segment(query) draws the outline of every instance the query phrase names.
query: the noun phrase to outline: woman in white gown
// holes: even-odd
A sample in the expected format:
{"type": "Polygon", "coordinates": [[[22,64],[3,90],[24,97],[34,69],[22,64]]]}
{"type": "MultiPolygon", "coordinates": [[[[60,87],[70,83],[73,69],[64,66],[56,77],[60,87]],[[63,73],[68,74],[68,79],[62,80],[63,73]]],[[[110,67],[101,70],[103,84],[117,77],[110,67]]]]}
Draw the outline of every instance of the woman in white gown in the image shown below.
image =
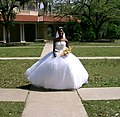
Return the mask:
{"type": "Polygon", "coordinates": [[[40,60],[38,61],[29,68],[26,70],[25,75],[27,78],[31,83],[32,84],[38,87],[43,87],[47,89],[55,89],[59,90],[68,89],[77,89],[81,87],[84,84],[88,82],[88,74],[86,70],[78,58],[71,53],[69,48],[67,39],[65,38],[65,34],[62,27],[59,27],[58,31],[57,32],[58,38],[54,39],[53,42],[53,52],[51,52],[49,53],[40,60]]]}

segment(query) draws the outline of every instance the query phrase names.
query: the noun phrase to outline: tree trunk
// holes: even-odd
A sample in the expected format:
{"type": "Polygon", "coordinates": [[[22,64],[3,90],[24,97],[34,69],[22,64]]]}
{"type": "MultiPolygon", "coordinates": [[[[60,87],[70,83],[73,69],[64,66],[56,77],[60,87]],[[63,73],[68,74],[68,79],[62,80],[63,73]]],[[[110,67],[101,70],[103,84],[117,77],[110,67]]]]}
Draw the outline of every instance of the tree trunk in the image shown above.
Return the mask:
{"type": "Polygon", "coordinates": [[[96,38],[97,41],[99,38],[99,32],[97,31],[95,32],[96,38]]]}
{"type": "Polygon", "coordinates": [[[10,34],[9,25],[7,23],[5,26],[5,33],[6,43],[10,43],[10,34]]]}
{"type": "Polygon", "coordinates": [[[95,28],[95,32],[96,40],[100,39],[99,38],[99,29],[97,28],[95,28]]]}
{"type": "Polygon", "coordinates": [[[48,11],[48,2],[45,1],[43,2],[44,6],[44,14],[47,15],[48,11]]]}

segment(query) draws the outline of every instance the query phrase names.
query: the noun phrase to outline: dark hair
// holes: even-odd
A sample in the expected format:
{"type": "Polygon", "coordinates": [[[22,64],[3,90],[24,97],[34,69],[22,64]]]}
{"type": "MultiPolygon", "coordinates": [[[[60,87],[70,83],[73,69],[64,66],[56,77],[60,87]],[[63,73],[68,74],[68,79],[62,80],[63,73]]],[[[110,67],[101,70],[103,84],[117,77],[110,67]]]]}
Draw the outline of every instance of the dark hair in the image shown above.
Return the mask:
{"type": "Polygon", "coordinates": [[[63,27],[59,27],[57,31],[58,31],[58,33],[62,30],[64,33],[63,27]]]}

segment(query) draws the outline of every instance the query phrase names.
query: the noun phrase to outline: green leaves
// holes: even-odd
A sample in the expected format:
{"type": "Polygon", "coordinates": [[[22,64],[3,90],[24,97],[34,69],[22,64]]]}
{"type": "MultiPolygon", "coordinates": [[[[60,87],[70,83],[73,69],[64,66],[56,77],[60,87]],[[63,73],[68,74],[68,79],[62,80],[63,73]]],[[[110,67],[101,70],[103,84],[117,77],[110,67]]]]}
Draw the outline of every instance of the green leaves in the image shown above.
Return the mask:
{"type": "Polygon", "coordinates": [[[3,19],[2,23],[5,28],[6,36],[6,42],[10,42],[10,33],[9,29],[10,25],[12,25],[14,20],[16,16],[16,12],[15,8],[18,8],[26,2],[28,0],[23,0],[20,2],[19,2],[15,0],[0,0],[0,12],[3,19]]]}
{"type": "MultiPolygon", "coordinates": [[[[79,11],[80,13],[81,11],[81,17],[83,17],[87,18],[91,25],[96,35],[96,39],[102,38],[100,37],[99,36],[100,31],[105,23],[110,21],[111,19],[114,20],[118,19],[120,16],[120,7],[119,5],[120,1],[112,0],[86,0],[88,1],[83,0],[79,2],[78,3],[78,4],[76,8],[73,10],[75,11],[79,14],[77,15],[80,15],[79,11]]],[[[87,28],[89,28],[88,26],[87,28]]]]}

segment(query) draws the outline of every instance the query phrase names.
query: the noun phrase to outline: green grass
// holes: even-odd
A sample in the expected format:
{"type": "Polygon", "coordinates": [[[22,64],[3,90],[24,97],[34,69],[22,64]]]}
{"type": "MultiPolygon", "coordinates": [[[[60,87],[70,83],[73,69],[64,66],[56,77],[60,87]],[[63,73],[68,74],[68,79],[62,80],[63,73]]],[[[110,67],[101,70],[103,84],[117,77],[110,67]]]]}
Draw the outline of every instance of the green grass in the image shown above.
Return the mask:
{"type": "Polygon", "coordinates": [[[29,68],[34,62],[35,64],[36,60],[11,60],[9,61],[0,61],[0,87],[3,88],[13,88],[22,86],[30,84],[29,83],[26,79],[25,80],[24,73],[28,67],[29,68]]]}
{"type": "Polygon", "coordinates": [[[79,47],[73,47],[72,49],[72,53],[79,57],[94,57],[105,56],[109,57],[116,56],[120,56],[120,47],[111,47],[113,48],[109,47],[111,48],[107,47],[101,47],[103,48],[99,47],[81,47],[83,48],[79,47]]]}
{"type": "Polygon", "coordinates": [[[88,114],[88,117],[120,117],[120,100],[109,100],[105,101],[103,100],[99,101],[97,100],[95,101],[82,101],[84,106],[85,106],[85,108],[88,114]]]}
{"type": "Polygon", "coordinates": [[[104,59],[106,60],[81,60],[81,61],[87,70],[89,74],[89,82],[86,86],[85,84],[84,87],[119,87],[120,85],[120,59],[118,60],[110,60],[104,59]]]}
{"type": "Polygon", "coordinates": [[[39,57],[40,56],[42,51],[45,44],[46,43],[29,43],[29,45],[25,46],[18,46],[4,47],[0,47],[0,57],[39,57]]]}
{"type": "MultiPolygon", "coordinates": [[[[84,43],[74,42],[70,42],[71,47],[72,49],[72,53],[79,57],[86,57],[84,56],[90,57],[97,56],[95,57],[102,56],[110,56],[108,57],[115,56],[120,56],[120,47],[111,47],[113,48],[109,47],[83,47],[86,46],[95,46],[99,45],[104,46],[120,46],[120,43],[84,43]]],[[[40,56],[44,46],[44,43],[32,43],[28,46],[6,47],[0,47],[0,57],[38,57],[40,56]]]]}
{"type": "MultiPolygon", "coordinates": [[[[88,56],[88,57],[93,56],[120,56],[120,48],[114,48],[116,47],[112,48],[105,48],[107,47],[103,48],[91,48],[93,47],[88,48],[74,47],[72,49],[72,53],[76,55],[77,56],[83,57],[88,56]]],[[[40,56],[43,49],[43,47],[39,47],[23,48],[24,47],[18,48],[12,48],[8,47],[10,48],[0,48],[0,57],[38,57],[40,56]]]]}
{"type": "Polygon", "coordinates": [[[39,57],[40,56],[43,49],[43,47],[39,46],[41,47],[34,46],[36,47],[32,46],[34,47],[28,47],[30,46],[26,47],[16,47],[18,48],[12,47],[0,47],[0,57],[39,57]]]}
{"type": "Polygon", "coordinates": [[[21,117],[24,107],[25,103],[23,102],[0,102],[0,117],[21,117]]]}
{"type": "Polygon", "coordinates": [[[98,43],[84,42],[69,42],[69,45],[72,46],[120,46],[120,40],[117,40],[113,43],[109,42],[111,43],[98,43]]]}
{"type": "MultiPolygon", "coordinates": [[[[120,60],[110,60],[104,59],[106,60],[81,60],[81,61],[87,70],[89,74],[89,82],[88,84],[83,86],[84,87],[119,87],[120,85],[120,72],[119,74],[120,66],[120,60]]],[[[38,60],[10,60],[8,61],[0,61],[0,87],[3,88],[14,88],[26,85],[30,84],[29,83],[24,77],[24,73],[26,70],[28,68],[34,63],[38,60]]]]}
{"type": "MultiPolygon", "coordinates": [[[[81,60],[81,61],[87,70],[89,74],[89,80],[88,84],[83,86],[84,87],[120,87],[120,60],[110,60],[104,59],[106,60],[81,60]]],[[[9,60],[7,61],[0,61],[0,88],[14,88],[29,85],[29,82],[25,79],[24,74],[27,68],[28,68],[38,60],[9,60]]],[[[105,101],[101,100],[103,101],[82,101],[87,111],[89,117],[120,117],[120,100],[109,100],[105,101]]],[[[33,43],[29,45],[31,46],[14,47],[0,47],[0,57],[35,57],[40,56],[40,54],[43,48],[42,44],[40,45],[36,43],[33,43]]],[[[119,56],[120,54],[119,48],[89,48],[73,47],[72,50],[73,54],[77,56],[119,56]]],[[[0,117],[21,117],[22,112],[24,108],[25,103],[23,102],[0,102],[0,117]]],[[[85,46],[97,46],[95,45],[102,46],[120,46],[120,43],[92,43],[84,43],[80,44],[80,45],[85,46]]],[[[72,43],[71,46],[76,46],[76,43],[72,43]]],[[[78,45],[79,46],[79,42],[78,45]]]]}

